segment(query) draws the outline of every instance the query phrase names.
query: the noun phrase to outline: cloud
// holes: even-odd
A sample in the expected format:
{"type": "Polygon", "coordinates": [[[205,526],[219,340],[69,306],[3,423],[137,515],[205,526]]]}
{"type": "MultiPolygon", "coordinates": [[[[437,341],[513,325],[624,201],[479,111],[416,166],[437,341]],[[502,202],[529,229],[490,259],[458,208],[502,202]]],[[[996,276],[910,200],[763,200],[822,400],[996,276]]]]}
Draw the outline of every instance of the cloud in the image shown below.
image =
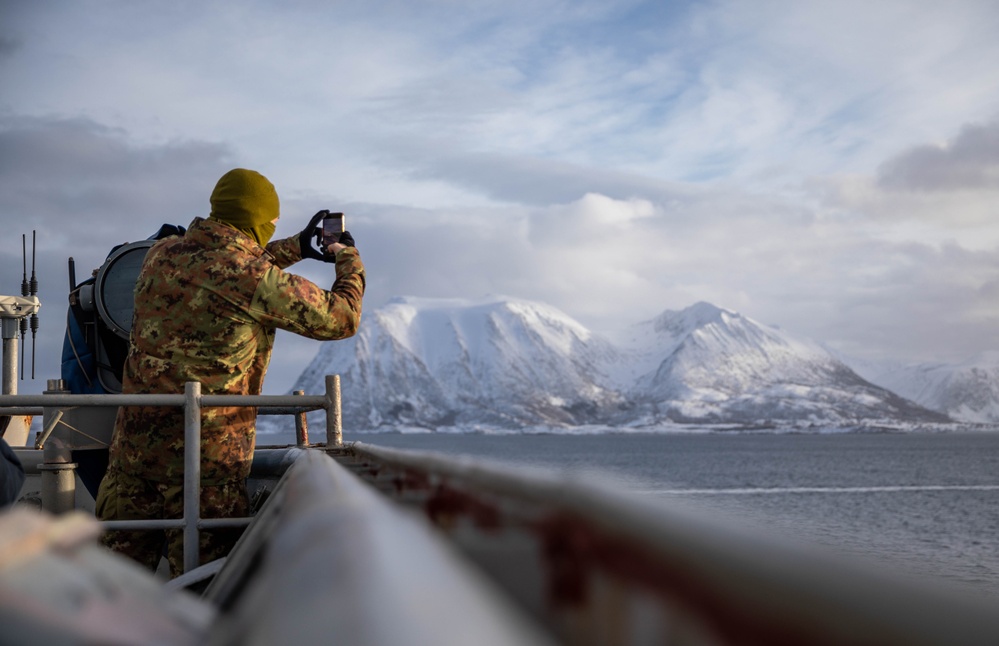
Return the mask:
{"type": "Polygon", "coordinates": [[[826,279],[816,284],[824,298],[806,298],[785,310],[784,325],[805,325],[814,337],[859,355],[930,361],[934,360],[961,361],[985,349],[999,348],[999,302],[987,296],[999,272],[999,255],[996,248],[984,251],[972,251],[953,244],[935,246],[881,241],[841,248],[837,252],[836,271],[816,272],[805,275],[826,279]],[[819,306],[819,310],[807,311],[810,305],[819,306]]]}
{"type": "Polygon", "coordinates": [[[443,181],[489,197],[498,201],[540,206],[572,202],[589,193],[596,193],[620,199],[642,196],[653,196],[664,200],[683,199],[698,192],[695,187],[637,173],[629,173],[598,166],[580,164],[535,156],[498,153],[479,153],[457,150],[448,150],[443,146],[423,146],[413,143],[404,155],[396,156],[396,161],[406,162],[414,179],[443,181]]]}
{"type": "MultiPolygon", "coordinates": [[[[677,181],[738,180],[781,185],[805,175],[848,169],[865,171],[892,151],[996,100],[991,65],[997,51],[995,13],[981,3],[958,0],[945,6],[886,1],[874,9],[858,2],[671,3],[667,9],[648,2],[543,2],[421,3],[419,11],[403,2],[345,2],[321,9],[315,2],[294,2],[276,9],[264,3],[174,3],[119,11],[95,21],[92,8],[36,9],[28,28],[75,33],[73,38],[29,40],[23,65],[0,80],[19,91],[6,100],[17,110],[60,110],[127,127],[134,136],[161,142],[175,137],[226,140],[262,163],[279,154],[289,180],[320,173],[345,178],[354,199],[369,200],[384,188],[372,178],[393,149],[384,143],[407,138],[432,146],[443,141],[451,153],[439,165],[471,161],[485,170],[489,156],[521,167],[521,180],[485,195],[505,200],[521,185],[539,193],[525,180],[532,160],[677,181]]],[[[426,178],[441,170],[413,164],[407,189],[426,197],[426,178]]],[[[543,199],[550,203],[571,201],[590,191],[617,195],[602,184],[543,199]]]]}
{"type": "MultiPolygon", "coordinates": [[[[924,243],[891,233],[866,214],[847,216],[827,203],[809,207],[799,196],[783,197],[728,188],[685,185],[627,174],[600,174],[598,169],[533,160],[482,157],[483,165],[441,164],[431,157],[427,167],[446,172],[447,182],[472,181],[488,192],[528,195],[522,203],[424,208],[373,202],[343,202],[330,192],[295,193],[278,184],[284,214],[277,236],[294,235],[313,211],[331,204],[342,205],[367,267],[369,279],[365,306],[370,310],[396,295],[462,298],[501,294],[549,302],[598,330],[608,330],[704,299],[861,354],[874,348],[888,356],[961,359],[980,347],[999,347],[999,312],[991,306],[999,255],[954,244],[924,243]],[[522,161],[536,172],[508,173],[522,161]],[[576,194],[591,185],[607,189],[576,194]],[[526,185],[538,181],[533,193],[526,185]]],[[[157,146],[132,144],[128,133],[84,120],[6,119],[0,132],[0,205],[8,228],[22,222],[39,229],[39,269],[44,307],[39,365],[57,366],[66,286],[66,256],[75,255],[80,279],[99,265],[114,244],[147,236],[163,222],[184,224],[206,211],[210,188],[236,155],[225,144],[182,142],[157,146]]],[[[288,387],[317,348],[316,343],[282,333],[267,388],[288,387]]],[[[332,268],[321,263],[300,263],[293,270],[323,285],[332,284],[332,268]]],[[[0,255],[4,277],[20,276],[21,257],[10,248],[0,255]]],[[[3,293],[16,293],[17,283],[10,280],[3,293]]]]}
{"type": "Polygon", "coordinates": [[[965,126],[953,140],[941,145],[924,145],[913,148],[890,159],[879,169],[877,179],[878,186],[883,189],[921,192],[932,192],[978,190],[999,190],[999,119],[987,124],[965,126]]]}
{"type": "Polygon", "coordinates": [[[57,377],[68,291],[67,260],[71,255],[76,259],[77,280],[83,280],[99,267],[116,244],[148,238],[164,223],[187,225],[194,217],[208,212],[208,197],[217,178],[231,166],[231,152],[226,146],[209,142],[176,142],[158,146],[133,145],[127,132],[83,119],[0,116],[0,211],[6,243],[0,250],[0,294],[19,295],[23,264],[20,236],[26,235],[30,275],[32,229],[38,232],[36,269],[42,303],[38,349],[38,373],[42,379],[57,377]]]}
{"type": "Polygon", "coordinates": [[[94,244],[124,235],[136,239],[156,230],[161,222],[188,223],[192,216],[206,213],[208,196],[217,178],[231,166],[232,151],[222,144],[203,142],[176,142],[158,146],[135,146],[126,132],[83,119],[0,117],[0,206],[7,217],[30,223],[43,232],[47,246],[94,244]]]}
{"type": "Polygon", "coordinates": [[[610,330],[704,299],[861,355],[933,360],[961,360],[983,348],[999,346],[999,307],[987,298],[999,274],[999,256],[993,251],[974,251],[955,244],[927,244],[878,236],[861,221],[822,217],[791,201],[778,207],[775,199],[732,194],[725,198],[713,195],[671,205],[648,199],[617,199],[593,193],[566,204],[443,210],[408,209],[376,204],[350,204],[358,244],[370,274],[366,307],[375,307],[396,294],[435,297],[475,297],[501,293],[550,303],[598,330],[610,330]]]}
{"type": "Polygon", "coordinates": [[[635,199],[624,201],[616,200],[597,193],[588,193],[579,200],[570,204],[542,211],[532,219],[529,239],[540,247],[560,246],[577,247],[591,247],[604,244],[608,240],[623,234],[641,222],[656,215],[656,207],[647,200],[635,199]]]}
{"type": "Polygon", "coordinates": [[[829,217],[848,219],[858,224],[863,223],[891,239],[916,241],[934,246],[947,242],[958,243],[968,249],[985,250],[999,245],[999,230],[995,225],[999,216],[999,120],[983,124],[964,125],[947,143],[911,146],[891,156],[879,166],[876,174],[832,175],[812,178],[803,183],[806,191],[815,198],[829,217]]]}
{"type": "MultiPolygon", "coordinates": [[[[293,235],[319,207],[343,208],[369,270],[369,309],[396,295],[478,297],[493,292],[549,302],[593,326],[605,328],[705,299],[818,338],[886,354],[954,356],[973,346],[996,347],[990,295],[996,291],[991,254],[999,247],[995,156],[999,11],[986,1],[864,3],[857,0],[678,3],[539,0],[425,3],[293,0],[277,8],[267,3],[168,3],[152,6],[29,3],[1,27],[0,62],[0,204],[5,230],[37,228],[46,296],[43,326],[60,326],[66,255],[76,256],[82,273],[100,264],[112,244],[147,236],[162,222],[185,224],[205,212],[212,183],[231,166],[258,168],[276,183],[283,202],[277,236],[293,235]]],[[[268,387],[275,388],[315,346],[283,338],[268,387]]],[[[304,262],[295,269],[322,284],[333,280],[330,266],[304,262]]],[[[1,279],[20,275],[20,255],[0,249],[1,279]]]]}
{"type": "Polygon", "coordinates": [[[35,3],[22,3],[6,1],[0,3],[0,14],[2,18],[0,22],[0,62],[6,62],[5,59],[13,58],[17,52],[23,48],[25,36],[21,27],[27,18],[35,13],[35,3]]]}
{"type": "Polygon", "coordinates": [[[15,38],[4,36],[0,36],[0,60],[12,57],[22,46],[21,40],[15,38]]]}

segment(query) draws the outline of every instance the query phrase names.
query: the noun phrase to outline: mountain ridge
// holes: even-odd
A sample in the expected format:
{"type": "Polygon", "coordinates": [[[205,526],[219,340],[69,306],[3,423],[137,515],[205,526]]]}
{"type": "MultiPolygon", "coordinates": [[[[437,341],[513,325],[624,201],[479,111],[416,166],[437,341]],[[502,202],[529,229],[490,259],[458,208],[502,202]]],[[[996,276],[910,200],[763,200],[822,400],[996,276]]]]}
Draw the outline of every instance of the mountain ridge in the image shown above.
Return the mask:
{"type": "Polygon", "coordinates": [[[759,323],[739,313],[701,301],[683,310],[669,311],[608,336],[595,332],[548,304],[500,296],[473,300],[398,297],[366,315],[355,338],[323,344],[293,388],[319,392],[324,374],[340,374],[344,392],[344,425],[356,429],[426,428],[507,429],[538,427],[601,426],[632,429],[668,424],[729,424],[749,427],[922,424],[947,423],[948,417],[919,406],[863,378],[817,343],[759,323]]]}
{"type": "Polygon", "coordinates": [[[870,381],[895,392],[927,408],[947,415],[956,421],[971,424],[999,424],[999,351],[984,351],[959,364],[933,363],[906,363],[895,361],[864,361],[843,359],[855,367],[856,371],[870,381]]]}

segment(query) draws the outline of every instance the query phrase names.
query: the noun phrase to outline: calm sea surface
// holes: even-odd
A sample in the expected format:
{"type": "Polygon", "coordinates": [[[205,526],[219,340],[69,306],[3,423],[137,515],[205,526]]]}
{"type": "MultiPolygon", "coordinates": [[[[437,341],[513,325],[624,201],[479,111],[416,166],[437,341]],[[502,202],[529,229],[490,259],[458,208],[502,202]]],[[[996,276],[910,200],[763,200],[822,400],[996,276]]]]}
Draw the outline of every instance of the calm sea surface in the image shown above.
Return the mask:
{"type": "Polygon", "coordinates": [[[569,471],[598,471],[608,480],[639,495],[659,497],[775,530],[787,535],[895,565],[899,570],[934,578],[999,597],[999,433],[881,434],[843,433],[815,434],[707,434],[504,435],[457,434],[347,434],[344,440],[458,454],[569,471]]]}

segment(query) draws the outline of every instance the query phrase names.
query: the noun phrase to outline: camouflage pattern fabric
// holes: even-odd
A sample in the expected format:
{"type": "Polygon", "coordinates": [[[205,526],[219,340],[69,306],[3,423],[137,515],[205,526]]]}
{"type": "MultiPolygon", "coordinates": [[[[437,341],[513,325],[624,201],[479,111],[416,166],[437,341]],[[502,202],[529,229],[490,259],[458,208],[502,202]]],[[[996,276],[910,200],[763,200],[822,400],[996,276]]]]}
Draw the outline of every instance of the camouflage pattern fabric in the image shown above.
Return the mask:
{"type": "MultiPolygon", "coordinates": [[[[260,394],[278,327],[319,341],[351,337],[359,326],[365,281],[364,268],[356,248],[349,247],[336,254],[336,280],[328,291],[303,278],[282,270],[303,258],[297,236],[272,242],[264,250],[247,235],[219,222],[196,218],[184,236],[165,238],[149,249],[136,284],[134,314],[129,353],[124,366],[123,393],[183,393],[185,381],[200,381],[203,394],[260,394]]],[[[109,472],[150,481],[154,487],[183,484],[184,421],[180,407],[120,407],[111,443],[109,472]]],[[[254,448],[256,408],[202,408],[202,486],[241,485],[249,473],[254,448]]],[[[101,515],[107,521],[118,517],[101,515]]]]}
{"type": "MultiPolygon", "coordinates": [[[[2,437],[2,430],[6,428],[6,423],[2,423],[0,430],[0,507],[16,502],[25,479],[23,467],[18,457],[2,437]]],[[[9,422],[10,417],[0,418],[0,423],[5,419],[9,422]]]]}
{"type": "MultiPolygon", "coordinates": [[[[183,518],[183,487],[179,485],[168,485],[126,475],[115,469],[110,469],[102,483],[96,502],[96,515],[103,520],[141,520],[159,518],[183,518]]],[[[107,532],[102,537],[102,542],[111,549],[135,560],[149,569],[155,571],[166,546],[171,578],[183,573],[183,535],[181,530],[160,530],[128,531],[120,530],[107,532]]],[[[244,517],[248,514],[249,504],[244,482],[233,482],[219,486],[202,487],[200,502],[200,514],[202,518],[244,517]]],[[[213,530],[202,530],[199,535],[200,565],[227,556],[242,532],[244,528],[226,528],[213,530]]]]}

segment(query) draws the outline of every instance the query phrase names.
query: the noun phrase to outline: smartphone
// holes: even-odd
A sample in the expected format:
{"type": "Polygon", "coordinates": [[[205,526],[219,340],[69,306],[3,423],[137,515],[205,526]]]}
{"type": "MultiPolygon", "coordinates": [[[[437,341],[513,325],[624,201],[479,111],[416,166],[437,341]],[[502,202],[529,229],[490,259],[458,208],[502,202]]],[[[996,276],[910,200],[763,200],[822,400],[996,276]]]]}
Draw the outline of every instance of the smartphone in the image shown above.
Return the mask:
{"type": "Polygon", "coordinates": [[[325,253],[329,245],[339,242],[340,236],[345,230],[345,219],[343,213],[331,213],[322,220],[322,252],[325,253]]]}

